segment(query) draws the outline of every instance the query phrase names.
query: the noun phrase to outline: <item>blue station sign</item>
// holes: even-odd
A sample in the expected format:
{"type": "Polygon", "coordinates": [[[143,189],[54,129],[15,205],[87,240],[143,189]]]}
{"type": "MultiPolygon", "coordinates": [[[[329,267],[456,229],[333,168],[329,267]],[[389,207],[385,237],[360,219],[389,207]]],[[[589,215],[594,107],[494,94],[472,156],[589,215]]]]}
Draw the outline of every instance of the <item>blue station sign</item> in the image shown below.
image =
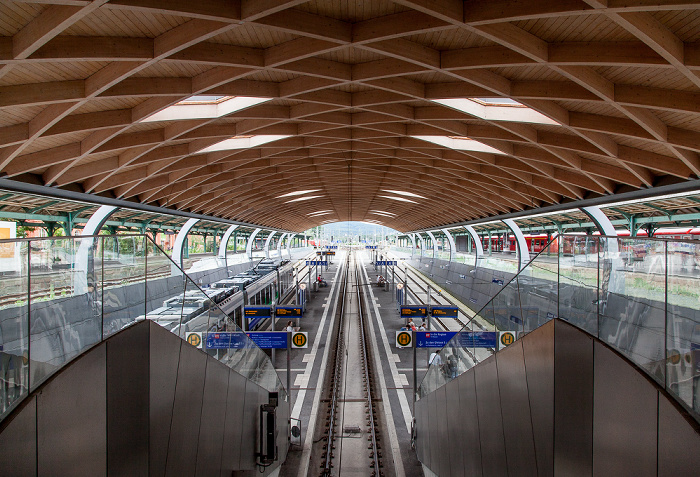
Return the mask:
{"type": "Polygon", "coordinates": [[[428,308],[424,305],[406,305],[400,307],[400,313],[401,317],[406,317],[404,318],[413,317],[426,317],[428,313],[428,308]]]}
{"type": "Polygon", "coordinates": [[[276,306],[275,313],[278,318],[302,318],[303,312],[303,308],[299,306],[276,306]]]}
{"type": "Polygon", "coordinates": [[[206,338],[206,348],[211,349],[241,349],[250,347],[250,341],[246,338],[246,334],[242,332],[218,332],[216,333],[207,333],[206,338]]]}
{"type": "Polygon", "coordinates": [[[374,250],[378,248],[376,245],[368,245],[364,247],[366,248],[364,249],[374,250]]]}
{"type": "Polygon", "coordinates": [[[265,349],[285,349],[289,346],[287,343],[289,332],[219,332],[217,333],[207,333],[206,342],[207,349],[237,349],[250,348],[254,342],[258,347],[265,349]]]}
{"type": "Polygon", "coordinates": [[[317,260],[307,260],[306,262],[306,266],[317,266],[315,265],[322,266],[327,266],[328,262],[327,261],[317,260]]]}
{"type": "Polygon", "coordinates": [[[288,342],[289,332],[275,332],[270,331],[266,332],[249,332],[245,334],[259,347],[265,349],[284,349],[288,347],[288,342]]]}
{"type": "Polygon", "coordinates": [[[435,317],[444,318],[458,318],[458,308],[451,306],[431,306],[431,316],[435,317]]]}
{"type": "Polygon", "coordinates": [[[497,348],[497,332],[473,332],[469,331],[461,332],[446,332],[426,331],[424,332],[415,332],[415,344],[416,348],[441,348],[447,345],[457,335],[455,346],[466,348],[497,348]]]}
{"type": "Polygon", "coordinates": [[[375,262],[376,267],[377,266],[395,266],[397,265],[397,261],[387,260],[379,260],[375,262]]]}

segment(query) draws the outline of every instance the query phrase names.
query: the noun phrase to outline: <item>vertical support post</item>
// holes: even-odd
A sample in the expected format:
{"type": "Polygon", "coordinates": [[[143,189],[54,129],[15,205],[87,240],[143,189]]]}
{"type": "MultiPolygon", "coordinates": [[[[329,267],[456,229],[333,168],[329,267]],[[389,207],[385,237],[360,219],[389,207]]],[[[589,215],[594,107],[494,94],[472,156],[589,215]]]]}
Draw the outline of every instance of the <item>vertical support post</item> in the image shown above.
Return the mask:
{"type": "Polygon", "coordinates": [[[420,256],[419,261],[422,261],[423,253],[425,246],[424,248],[424,244],[422,236],[421,237],[420,233],[416,233],[416,236],[418,239],[420,250],[420,256]]]}
{"type": "Polygon", "coordinates": [[[445,235],[447,238],[450,247],[449,262],[452,262],[453,260],[454,253],[456,250],[455,242],[453,237],[447,229],[442,229],[442,231],[445,235]]]}
{"type": "Polygon", "coordinates": [[[263,229],[259,228],[256,228],[250,236],[249,236],[246,247],[246,253],[248,257],[249,260],[252,260],[252,245],[255,239],[255,236],[263,229]]]}
{"type": "Polygon", "coordinates": [[[172,259],[178,266],[172,265],[171,268],[171,276],[177,276],[182,274],[181,270],[182,266],[183,251],[186,241],[187,236],[190,231],[198,221],[198,219],[190,218],[183,226],[178,233],[173,248],[172,259]]]}
{"type": "Polygon", "coordinates": [[[413,405],[413,416],[415,416],[415,408],[417,389],[417,349],[415,339],[415,332],[411,331],[412,336],[413,348],[413,399],[412,397],[413,405]]]}
{"type": "MultiPolygon", "coordinates": [[[[228,276],[227,250],[227,245],[230,238],[233,233],[237,229],[238,225],[232,225],[227,229],[222,238],[219,247],[217,257],[224,260],[224,264],[226,268],[228,276]]],[[[234,244],[235,242],[235,234],[234,236],[234,244]]]]}
{"type": "Polygon", "coordinates": [[[474,267],[478,268],[480,264],[480,261],[484,255],[483,248],[481,240],[476,231],[470,224],[464,227],[469,234],[474,244],[475,260],[474,267]]]}
{"type": "Polygon", "coordinates": [[[291,250],[294,239],[295,241],[296,234],[289,234],[287,245],[287,251],[289,259],[291,260],[292,256],[291,255],[291,250]]]}
{"type": "Polygon", "coordinates": [[[266,239],[264,246],[264,253],[266,258],[269,259],[269,245],[276,232],[272,230],[266,239]]]}
{"type": "Polygon", "coordinates": [[[431,321],[431,315],[430,311],[431,303],[431,286],[427,284],[427,316],[428,330],[432,330],[431,321]]]}
{"type": "MultiPolygon", "coordinates": [[[[74,274],[74,280],[75,294],[83,294],[87,292],[87,287],[91,276],[94,281],[94,260],[89,259],[94,250],[94,238],[82,238],[77,250],[75,268],[77,273],[74,274]]],[[[110,216],[118,210],[118,207],[103,205],[96,211],[91,216],[82,231],[81,237],[88,237],[98,235],[101,228],[106,223],[110,216]]]]}
{"type": "Polygon", "coordinates": [[[291,403],[292,399],[291,394],[291,346],[292,332],[288,332],[287,343],[287,378],[286,376],[287,386],[288,410],[288,414],[291,418],[291,403]]]}
{"type": "Polygon", "coordinates": [[[530,256],[529,251],[527,246],[527,242],[521,230],[518,226],[513,219],[504,219],[502,222],[512,231],[515,237],[516,241],[516,248],[518,251],[518,255],[519,261],[518,266],[518,270],[522,270],[527,264],[530,260],[530,256]]]}
{"type": "Polygon", "coordinates": [[[412,243],[411,252],[411,259],[413,259],[414,253],[416,246],[415,234],[410,234],[410,238],[412,243]]]}
{"type": "Polygon", "coordinates": [[[436,258],[438,245],[436,240],[435,237],[431,231],[426,231],[427,234],[430,238],[432,243],[433,253],[433,257],[432,255],[433,260],[436,258]]]}

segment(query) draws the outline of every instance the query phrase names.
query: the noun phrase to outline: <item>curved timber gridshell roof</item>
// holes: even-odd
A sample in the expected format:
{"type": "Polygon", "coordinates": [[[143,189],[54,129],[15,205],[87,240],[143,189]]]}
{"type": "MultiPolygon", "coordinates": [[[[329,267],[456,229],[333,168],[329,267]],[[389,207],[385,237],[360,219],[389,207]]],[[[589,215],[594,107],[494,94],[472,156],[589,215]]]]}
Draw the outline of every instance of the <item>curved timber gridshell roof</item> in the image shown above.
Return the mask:
{"type": "Polygon", "coordinates": [[[243,0],[55,0],[0,2],[0,173],[6,178],[87,192],[301,232],[324,221],[373,220],[403,232],[696,178],[700,173],[700,2],[665,0],[428,1],[424,0],[309,1],[243,0]],[[166,117],[171,107],[195,95],[213,96],[214,103],[255,96],[267,100],[218,116],[166,117]],[[274,142],[237,149],[216,150],[216,145],[233,136],[247,141],[267,134],[278,137],[274,142]],[[516,104],[494,104],[493,98],[512,98],[516,104]],[[543,120],[515,119],[519,113],[534,115],[543,120]],[[307,189],[306,195],[282,195],[307,189]]]}

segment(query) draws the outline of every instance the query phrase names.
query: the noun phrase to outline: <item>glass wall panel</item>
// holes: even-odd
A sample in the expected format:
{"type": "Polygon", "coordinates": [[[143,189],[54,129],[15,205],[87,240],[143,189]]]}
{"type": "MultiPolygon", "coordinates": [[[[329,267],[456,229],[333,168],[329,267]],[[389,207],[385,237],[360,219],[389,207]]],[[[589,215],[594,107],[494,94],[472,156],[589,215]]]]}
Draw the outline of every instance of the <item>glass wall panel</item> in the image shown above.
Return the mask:
{"type": "Polygon", "coordinates": [[[666,369],[666,383],[668,390],[695,412],[700,414],[700,242],[676,241],[667,241],[667,305],[666,328],[667,332],[666,343],[667,350],[666,369]]]}
{"type": "Polygon", "coordinates": [[[30,247],[28,241],[0,241],[0,272],[2,276],[0,283],[0,417],[6,416],[16,404],[29,393],[29,363],[30,359],[29,342],[29,273],[30,247]]]}
{"type": "Polygon", "coordinates": [[[598,290],[599,258],[598,250],[600,243],[600,237],[580,236],[560,236],[555,240],[557,244],[559,261],[559,291],[558,295],[559,317],[596,336],[598,332],[598,305],[599,301],[598,290]]]}
{"type": "Polygon", "coordinates": [[[659,274],[636,272],[633,266],[634,253],[647,247],[644,239],[626,239],[602,238],[599,261],[600,276],[599,329],[598,337],[603,341],[611,345],[645,370],[662,384],[665,382],[665,370],[663,365],[665,358],[665,299],[665,272],[662,261],[655,263],[659,274]]]}

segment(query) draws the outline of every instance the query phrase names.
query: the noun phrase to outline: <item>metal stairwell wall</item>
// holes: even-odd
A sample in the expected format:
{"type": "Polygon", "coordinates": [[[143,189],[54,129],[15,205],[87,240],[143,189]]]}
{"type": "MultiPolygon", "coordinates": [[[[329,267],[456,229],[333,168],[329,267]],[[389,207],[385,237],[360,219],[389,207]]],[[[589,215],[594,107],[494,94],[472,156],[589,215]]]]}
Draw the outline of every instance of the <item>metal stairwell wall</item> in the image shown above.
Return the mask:
{"type": "Polygon", "coordinates": [[[607,345],[576,327],[555,318],[416,402],[415,412],[417,433],[416,448],[420,461],[439,476],[571,476],[576,475],[613,476],[693,476],[700,467],[700,430],[696,421],[657,383],[625,357],[607,345]]]}
{"type": "MultiPolygon", "coordinates": [[[[268,402],[268,391],[154,323],[146,320],[115,334],[93,347],[56,373],[31,394],[0,426],[0,474],[16,476],[65,475],[162,475],[185,476],[238,475],[268,475],[280,464],[273,465],[260,474],[255,464],[258,406],[268,402]]],[[[283,401],[278,408],[278,445],[281,464],[286,455],[288,442],[288,405],[283,401]]]]}

